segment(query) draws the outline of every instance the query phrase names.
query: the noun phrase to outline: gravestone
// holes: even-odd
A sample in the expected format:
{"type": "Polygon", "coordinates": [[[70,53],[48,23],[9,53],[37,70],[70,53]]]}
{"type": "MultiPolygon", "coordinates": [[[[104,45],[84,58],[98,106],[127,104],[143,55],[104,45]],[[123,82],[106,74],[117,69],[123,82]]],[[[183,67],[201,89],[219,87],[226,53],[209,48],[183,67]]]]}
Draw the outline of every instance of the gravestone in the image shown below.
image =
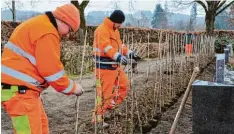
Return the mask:
{"type": "Polygon", "coordinates": [[[224,81],[224,74],[225,60],[225,54],[216,54],[216,75],[215,79],[217,83],[223,83],[224,81]]]}
{"type": "Polygon", "coordinates": [[[233,49],[232,44],[230,44],[226,46],[229,48],[229,56],[232,57],[233,55],[233,49]]]}
{"type": "Polygon", "coordinates": [[[230,52],[229,48],[224,48],[225,59],[225,63],[226,65],[229,61],[229,50],[230,52]]]}
{"type": "Polygon", "coordinates": [[[193,83],[192,88],[192,104],[193,122],[192,126],[193,134],[234,134],[234,86],[230,85],[220,84],[222,83],[216,83],[205,81],[198,81],[198,80],[193,83]]]}

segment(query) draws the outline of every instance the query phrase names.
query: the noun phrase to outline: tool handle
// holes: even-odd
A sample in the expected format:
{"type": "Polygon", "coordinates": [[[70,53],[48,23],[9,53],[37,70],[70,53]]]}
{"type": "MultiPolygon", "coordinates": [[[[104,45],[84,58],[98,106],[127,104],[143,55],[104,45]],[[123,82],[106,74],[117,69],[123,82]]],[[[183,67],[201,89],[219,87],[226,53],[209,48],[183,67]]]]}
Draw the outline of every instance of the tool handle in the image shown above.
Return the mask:
{"type": "Polygon", "coordinates": [[[178,111],[175,118],[173,123],[169,134],[174,134],[175,132],[175,130],[179,120],[181,114],[187,100],[189,94],[191,90],[192,85],[194,81],[195,80],[197,75],[199,72],[199,68],[197,67],[195,67],[193,71],[193,73],[191,77],[188,85],[182,100],[178,111]]]}

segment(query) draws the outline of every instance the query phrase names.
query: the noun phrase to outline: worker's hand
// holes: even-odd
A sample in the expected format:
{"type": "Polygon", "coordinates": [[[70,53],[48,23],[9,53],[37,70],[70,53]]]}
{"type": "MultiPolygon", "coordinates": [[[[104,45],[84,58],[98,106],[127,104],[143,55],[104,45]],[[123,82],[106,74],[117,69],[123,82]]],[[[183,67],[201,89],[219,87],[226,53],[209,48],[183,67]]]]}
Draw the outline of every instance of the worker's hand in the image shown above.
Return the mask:
{"type": "Polygon", "coordinates": [[[126,57],[122,55],[119,55],[116,61],[121,63],[123,65],[127,65],[128,63],[128,61],[126,57]]]}
{"type": "Polygon", "coordinates": [[[78,83],[76,83],[76,88],[73,93],[74,95],[79,96],[83,94],[83,90],[82,86],[78,83]]]}
{"type": "Polygon", "coordinates": [[[141,57],[139,56],[134,52],[133,52],[129,54],[129,58],[132,59],[133,59],[137,62],[141,60],[141,57]]]}

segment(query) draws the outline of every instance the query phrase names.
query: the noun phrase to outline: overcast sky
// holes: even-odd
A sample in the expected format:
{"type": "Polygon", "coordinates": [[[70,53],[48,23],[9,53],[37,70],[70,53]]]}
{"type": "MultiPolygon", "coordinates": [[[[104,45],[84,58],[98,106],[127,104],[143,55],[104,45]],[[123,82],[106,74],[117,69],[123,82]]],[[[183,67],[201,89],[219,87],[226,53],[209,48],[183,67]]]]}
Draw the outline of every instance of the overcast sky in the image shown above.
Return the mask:
{"type": "MultiPolygon", "coordinates": [[[[90,0],[90,2],[85,10],[85,12],[86,14],[91,11],[110,11],[115,9],[116,7],[122,10],[126,13],[133,13],[134,11],[143,10],[148,10],[153,11],[155,8],[156,4],[161,3],[164,9],[164,6],[165,0],[94,0],[90,0]],[[129,3],[129,1],[133,1],[132,2],[134,8],[130,8],[129,3]]],[[[18,10],[30,10],[37,11],[41,12],[54,10],[57,6],[60,6],[66,3],[68,3],[71,1],[69,0],[39,0],[39,2],[34,4],[34,6],[32,6],[30,5],[28,0],[20,0],[21,4],[22,2],[24,4],[19,6],[22,7],[18,10]]],[[[173,12],[186,14],[190,14],[190,12],[191,6],[186,6],[178,8],[175,6],[173,0],[167,0],[169,11],[173,12]]],[[[2,9],[5,9],[7,7],[5,3],[6,0],[1,0],[1,5],[2,9]]],[[[203,10],[199,5],[198,7],[198,13],[200,14],[204,14],[203,10]]],[[[83,0],[79,0],[80,2],[83,0]]]]}

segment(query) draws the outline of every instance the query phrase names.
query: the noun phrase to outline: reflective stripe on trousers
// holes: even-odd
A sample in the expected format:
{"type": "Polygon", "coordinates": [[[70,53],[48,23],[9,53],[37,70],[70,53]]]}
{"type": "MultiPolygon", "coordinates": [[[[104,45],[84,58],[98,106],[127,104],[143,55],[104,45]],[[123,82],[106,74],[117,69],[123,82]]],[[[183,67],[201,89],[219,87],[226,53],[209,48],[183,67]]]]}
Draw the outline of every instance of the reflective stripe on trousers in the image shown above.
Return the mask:
{"type": "Polygon", "coordinates": [[[11,86],[11,89],[1,89],[2,94],[1,99],[2,97],[2,105],[10,117],[12,121],[14,129],[14,133],[17,134],[35,134],[39,133],[42,134],[47,134],[49,133],[48,122],[47,116],[42,105],[41,99],[38,94],[34,91],[30,90],[29,89],[25,96],[25,94],[18,94],[18,86],[11,86]],[[10,91],[8,92],[3,92],[5,91],[10,91]],[[3,98],[5,98],[4,102],[3,98]]]}

